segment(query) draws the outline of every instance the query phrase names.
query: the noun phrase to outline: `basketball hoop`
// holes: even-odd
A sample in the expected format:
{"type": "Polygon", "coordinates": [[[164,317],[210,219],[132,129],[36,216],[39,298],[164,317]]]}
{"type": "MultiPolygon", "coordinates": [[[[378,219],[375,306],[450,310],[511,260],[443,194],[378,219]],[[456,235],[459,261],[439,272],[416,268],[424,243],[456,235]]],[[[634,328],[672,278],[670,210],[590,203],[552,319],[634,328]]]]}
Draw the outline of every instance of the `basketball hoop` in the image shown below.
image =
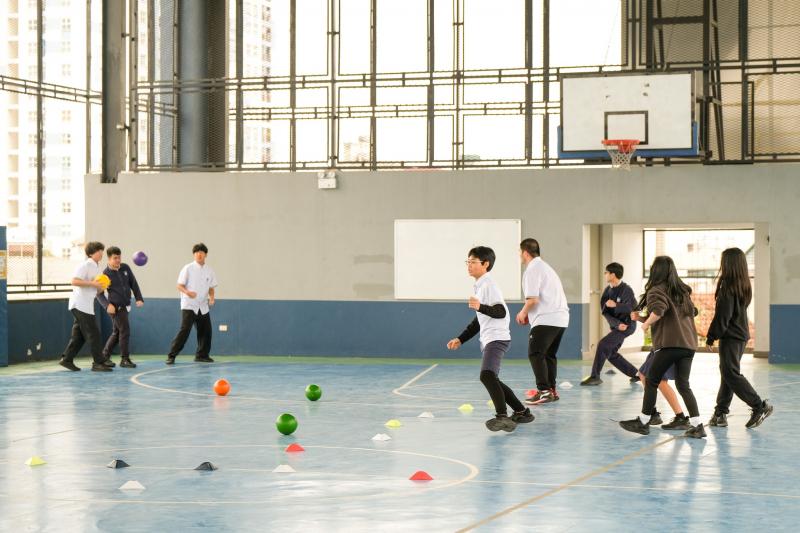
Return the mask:
{"type": "Polygon", "coordinates": [[[629,139],[603,139],[602,142],[606,149],[611,159],[612,167],[617,169],[630,170],[630,161],[636,150],[637,146],[640,142],[639,140],[629,139]]]}

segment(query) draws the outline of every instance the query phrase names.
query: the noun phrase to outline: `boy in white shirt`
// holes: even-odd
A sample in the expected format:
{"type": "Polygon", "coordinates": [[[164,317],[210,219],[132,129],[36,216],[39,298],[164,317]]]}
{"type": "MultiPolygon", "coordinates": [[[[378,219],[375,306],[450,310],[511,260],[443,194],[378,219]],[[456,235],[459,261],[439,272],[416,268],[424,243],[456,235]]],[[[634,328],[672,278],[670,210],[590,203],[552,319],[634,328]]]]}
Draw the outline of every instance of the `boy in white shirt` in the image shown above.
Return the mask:
{"type": "Polygon", "coordinates": [[[69,300],[68,307],[74,319],[70,340],[62,355],[59,364],[70,371],[77,371],[81,369],[74,364],[74,358],[85,343],[89,343],[93,359],[92,370],[106,372],[112,370],[110,362],[106,362],[102,353],[100,333],[94,314],[94,304],[97,293],[103,290],[103,285],[94,279],[101,273],[99,262],[103,256],[104,245],[99,242],[90,242],[85,245],[86,260],[76,269],[71,282],[73,290],[69,300]]]}
{"type": "Polygon", "coordinates": [[[492,431],[513,431],[518,423],[532,422],[534,418],[529,409],[524,406],[509,387],[500,380],[498,376],[502,358],[510,346],[509,313],[499,288],[489,273],[494,265],[496,256],[491,248],[480,246],[470,249],[466,263],[469,275],[475,279],[474,294],[469,300],[469,308],[476,310],[476,317],[458,337],[450,340],[447,344],[448,349],[455,350],[474,336],[479,333],[482,361],[480,379],[489,393],[496,410],[496,416],[486,422],[486,427],[492,431]],[[506,403],[515,411],[510,418],[507,413],[506,403]]]}
{"type": "Polygon", "coordinates": [[[557,364],[557,353],[561,340],[569,322],[569,311],[563,287],[558,276],[552,268],[540,258],[540,245],[535,239],[527,238],[520,243],[520,256],[525,268],[522,281],[525,304],[516,317],[517,323],[521,325],[530,324],[531,328],[528,353],[536,381],[537,391],[533,397],[525,401],[532,405],[557,401],[559,397],[556,388],[557,364]]]}
{"type": "Polygon", "coordinates": [[[181,294],[181,326],[171,345],[166,364],[174,364],[176,357],[183,348],[193,325],[196,327],[197,339],[197,351],[194,361],[210,363],[214,361],[209,355],[211,347],[212,331],[210,316],[210,308],[215,304],[215,288],[217,284],[215,273],[205,262],[208,249],[202,242],[193,246],[194,261],[186,265],[181,269],[177,282],[178,289],[181,294]]]}

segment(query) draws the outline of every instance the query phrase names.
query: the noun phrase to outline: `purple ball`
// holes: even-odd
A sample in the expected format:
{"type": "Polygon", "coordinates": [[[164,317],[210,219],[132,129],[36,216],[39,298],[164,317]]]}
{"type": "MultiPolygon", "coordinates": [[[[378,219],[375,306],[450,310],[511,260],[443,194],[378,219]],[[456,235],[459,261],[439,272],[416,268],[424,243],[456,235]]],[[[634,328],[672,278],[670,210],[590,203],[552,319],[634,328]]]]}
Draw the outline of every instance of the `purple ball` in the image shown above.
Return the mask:
{"type": "Polygon", "coordinates": [[[147,263],[148,259],[147,255],[142,251],[139,251],[134,254],[133,258],[133,262],[138,266],[143,266],[147,263]]]}

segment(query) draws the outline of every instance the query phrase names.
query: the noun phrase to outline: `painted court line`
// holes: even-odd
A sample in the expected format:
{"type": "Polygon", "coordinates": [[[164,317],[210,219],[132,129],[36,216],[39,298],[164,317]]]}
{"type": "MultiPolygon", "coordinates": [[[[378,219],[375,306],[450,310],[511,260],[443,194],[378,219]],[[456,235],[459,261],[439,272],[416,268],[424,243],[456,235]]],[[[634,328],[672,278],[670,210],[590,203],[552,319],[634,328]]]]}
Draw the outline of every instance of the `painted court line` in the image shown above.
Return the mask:
{"type": "MultiPolygon", "coordinates": [[[[459,479],[449,480],[441,484],[425,487],[409,485],[409,490],[358,495],[337,494],[332,496],[316,497],[315,500],[358,499],[369,499],[389,497],[401,497],[445,489],[466,483],[477,477],[480,472],[479,468],[472,464],[455,458],[409,451],[374,448],[316,445],[307,445],[306,449],[312,450],[316,449],[340,451],[352,451],[417,457],[438,460],[462,466],[468,471],[467,475],[459,479]]],[[[260,500],[148,500],[144,499],[140,500],[109,498],[101,499],[52,497],[47,500],[61,502],[132,503],[163,505],[256,505],[274,503],[276,498],[260,500]]],[[[150,450],[199,449],[280,448],[284,445],[264,444],[231,444],[177,445],[166,445],[139,447],[118,448],[84,451],[80,453],[87,454],[150,450]]],[[[224,468],[233,471],[262,473],[262,469],[224,468]]],[[[70,455],[71,452],[59,452],[42,456],[48,458],[70,455]]],[[[298,479],[302,479],[303,471],[294,474],[298,479]]],[[[315,470],[312,475],[319,475],[324,473],[315,470]]],[[[340,475],[336,471],[328,475],[340,475]]],[[[407,484],[408,480],[397,480],[407,484]]],[[[158,467],[141,467],[155,469],[158,467]]]]}
{"type": "Polygon", "coordinates": [[[769,390],[776,388],[784,387],[788,386],[792,386],[800,384],[800,381],[796,381],[794,382],[790,382],[779,384],[771,385],[769,386],[769,390]]]}
{"type": "MultiPolygon", "coordinates": [[[[715,495],[751,496],[760,497],[771,497],[789,499],[796,499],[800,500],[800,495],[795,495],[779,493],[754,492],[732,491],[723,491],[715,489],[704,490],[681,488],[655,487],[630,486],[620,485],[593,484],[575,484],[569,488],[602,489],[606,489],[677,493],[688,493],[702,495],[708,494],[715,495]]],[[[518,485],[552,487],[558,486],[558,484],[520,481],[472,480],[468,483],[483,484],[518,485]]]]}
{"type": "Polygon", "coordinates": [[[408,397],[414,398],[416,397],[400,392],[400,391],[410,386],[414,383],[433,370],[438,367],[438,363],[432,365],[428,368],[418,374],[410,380],[401,386],[391,391],[395,394],[408,397]]]}
{"type": "MultiPolygon", "coordinates": [[[[130,382],[141,387],[160,392],[186,395],[198,398],[220,398],[217,394],[194,392],[152,385],[142,382],[140,378],[147,375],[168,371],[176,371],[180,369],[199,368],[201,365],[179,365],[181,366],[161,368],[138,373],[129,378],[130,382]]],[[[364,406],[396,409],[401,408],[428,408],[430,405],[397,405],[381,403],[348,402],[334,401],[323,401],[319,405],[344,405],[364,407],[364,406]]],[[[242,400],[262,402],[270,402],[293,405],[306,404],[307,400],[286,400],[275,398],[236,395],[231,395],[224,397],[230,401],[237,400],[242,400]]],[[[395,391],[397,391],[418,379],[439,365],[435,364],[395,391]]],[[[216,366],[231,365],[237,365],[236,361],[229,363],[222,363],[216,366]]],[[[402,392],[397,394],[405,396],[402,392]]]]}
{"type": "Polygon", "coordinates": [[[673,441],[677,438],[674,436],[662,441],[646,447],[627,455],[616,461],[592,471],[566,483],[560,485],[546,492],[519,503],[484,519],[457,530],[457,533],[461,533],[473,530],[539,501],[547,497],[572,487],[578,486],[583,482],[604,473],[633,459],[654,450],[663,445],[673,441]]]}

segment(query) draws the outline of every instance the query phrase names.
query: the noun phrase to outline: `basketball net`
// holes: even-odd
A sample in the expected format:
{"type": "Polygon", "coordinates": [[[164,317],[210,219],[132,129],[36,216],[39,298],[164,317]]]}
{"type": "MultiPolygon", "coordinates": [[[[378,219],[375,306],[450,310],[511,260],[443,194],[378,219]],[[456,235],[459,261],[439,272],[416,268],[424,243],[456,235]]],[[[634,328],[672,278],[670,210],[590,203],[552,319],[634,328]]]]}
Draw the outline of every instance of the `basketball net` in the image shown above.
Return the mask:
{"type": "Polygon", "coordinates": [[[630,163],[633,156],[640,141],[631,139],[603,139],[602,142],[606,149],[611,159],[612,167],[616,169],[626,170],[630,171],[630,163]]]}

